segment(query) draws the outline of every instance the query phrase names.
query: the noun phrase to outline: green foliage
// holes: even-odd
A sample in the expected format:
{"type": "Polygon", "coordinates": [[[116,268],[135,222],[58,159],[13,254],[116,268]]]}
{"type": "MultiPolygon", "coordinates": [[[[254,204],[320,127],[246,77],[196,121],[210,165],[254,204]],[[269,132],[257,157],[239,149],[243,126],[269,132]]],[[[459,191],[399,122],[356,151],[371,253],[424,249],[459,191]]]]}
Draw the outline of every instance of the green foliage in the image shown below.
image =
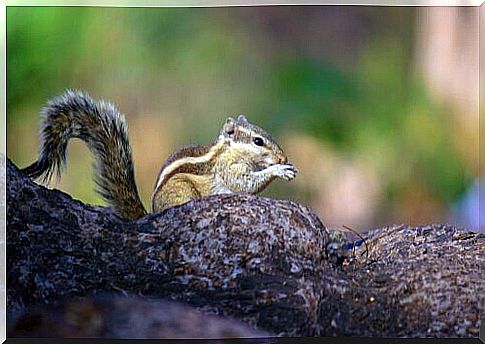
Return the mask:
{"type": "Polygon", "coordinates": [[[318,63],[309,59],[300,59],[277,64],[273,67],[274,87],[276,97],[275,101],[281,109],[281,121],[301,130],[310,133],[316,137],[327,140],[339,146],[347,144],[350,140],[351,129],[354,124],[354,114],[348,106],[354,101],[354,97],[357,91],[356,85],[350,77],[331,65],[318,63]]]}
{"type": "Polygon", "coordinates": [[[430,101],[424,87],[412,72],[410,63],[404,59],[406,53],[396,40],[383,39],[369,44],[363,49],[358,67],[354,73],[344,72],[330,64],[308,59],[292,60],[275,64],[272,71],[275,94],[272,99],[281,107],[281,121],[330,144],[342,152],[358,154],[369,157],[380,171],[391,195],[395,190],[402,190],[411,182],[423,179],[437,197],[447,202],[454,202],[472,181],[473,177],[468,171],[463,158],[448,141],[452,135],[451,114],[441,106],[430,101]]]}
{"type": "MultiPolygon", "coordinates": [[[[177,134],[170,136],[176,145],[189,142],[206,142],[213,137],[224,117],[242,112],[258,117],[256,122],[277,135],[285,131],[312,136],[341,154],[361,156],[380,172],[387,202],[398,202],[402,192],[416,184],[425,185],[440,202],[452,203],[464,192],[474,177],[461,154],[450,141],[453,136],[451,113],[444,105],[433,102],[412,67],[412,11],[407,9],[404,16],[390,10],[393,20],[382,19],[383,33],[373,34],[355,54],[357,63],[349,69],[338,67],[325,58],[303,53],[278,53],[261,27],[252,26],[236,16],[227,16],[231,9],[151,8],[73,8],[8,7],[7,12],[7,90],[8,128],[11,133],[22,133],[21,129],[38,122],[38,106],[67,87],[79,87],[103,95],[109,90],[121,98],[144,104],[138,110],[164,113],[170,123],[179,123],[177,134]]],[[[9,155],[24,161],[28,155],[18,137],[9,138],[9,155]]],[[[76,185],[82,198],[95,202],[100,201],[89,186],[76,185]]],[[[90,166],[81,160],[71,163],[84,177],[90,166]]],[[[369,12],[378,18],[381,12],[371,8],[369,12]]]]}
{"type": "MultiPolygon", "coordinates": [[[[33,8],[8,7],[7,12],[7,69],[8,73],[7,82],[7,106],[25,102],[27,93],[32,102],[42,101],[47,97],[51,97],[54,91],[65,81],[63,76],[72,66],[72,62],[76,60],[81,48],[77,39],[79,35],[88,10],[51,8],[33,8]]],[[[7,118],[12,119],[14,115],[7,118]]]]}

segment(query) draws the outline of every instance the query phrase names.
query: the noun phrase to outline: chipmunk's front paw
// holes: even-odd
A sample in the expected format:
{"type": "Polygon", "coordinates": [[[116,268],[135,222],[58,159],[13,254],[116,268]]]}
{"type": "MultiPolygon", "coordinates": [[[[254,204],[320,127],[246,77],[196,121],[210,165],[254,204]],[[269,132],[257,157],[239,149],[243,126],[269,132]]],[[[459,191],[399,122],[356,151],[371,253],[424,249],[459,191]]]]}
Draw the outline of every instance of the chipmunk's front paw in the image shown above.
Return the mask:
{"type": "Polygon", "coordinates": [[[276,172],[275,174],[276,176],[288,181],[294,179],[296,176],[297,170],[292,164],[288,163],[286,164],[282,164],[274,165],[276,168],[276,172]]]}

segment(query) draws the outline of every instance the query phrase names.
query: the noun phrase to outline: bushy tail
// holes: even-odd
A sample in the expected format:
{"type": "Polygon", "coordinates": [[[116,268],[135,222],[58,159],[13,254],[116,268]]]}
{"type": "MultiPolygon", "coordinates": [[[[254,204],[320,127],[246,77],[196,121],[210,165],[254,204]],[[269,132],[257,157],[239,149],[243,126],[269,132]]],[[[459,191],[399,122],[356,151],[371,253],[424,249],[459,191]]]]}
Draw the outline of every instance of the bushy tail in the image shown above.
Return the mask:
{"type": "Polygon", "coordinates": [[[72,138],[77,138],[85,141],[90,150],[94,154],[95,160],[97,192],[125,218],[134,219],[144,216],[146,212],[140,200],[134,176],[134,169],[126,122],[124,117],[113,104],[103,101],[96,102],[87,94],[81,91],[67,90],[64,94],[49,101],[42,111],[40,158],[29,166],[23,169],[24,173],[34,178],[42,177],[44,181],[48,181],[54,172],[59,176],[66,163],[66,152],[68,141],[72,138]]]}

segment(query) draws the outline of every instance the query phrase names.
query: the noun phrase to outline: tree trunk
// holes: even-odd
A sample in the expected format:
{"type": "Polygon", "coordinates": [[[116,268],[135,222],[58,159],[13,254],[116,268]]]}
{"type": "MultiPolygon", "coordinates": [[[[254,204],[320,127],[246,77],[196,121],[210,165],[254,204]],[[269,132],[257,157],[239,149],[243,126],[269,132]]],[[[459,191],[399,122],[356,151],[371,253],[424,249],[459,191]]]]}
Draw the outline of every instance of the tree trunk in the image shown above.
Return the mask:
{"type": "Polygon", "coordinates": [[[433,225],[422,227],[392,226],[367,233],[366,242],[355,249],[355,255],[339,260],[328,252],[329,234],[322,222],[307,208],[294,202],[270,199],[246,194],[210,196],[131,222],[117,217],[111,209],[86,205],[57,190],[49,190],[29,180],[7,159],[7,303],[9,312],[18,312],[33,304],[49,307],[59,301],[99,293],[113,292],[133,294],[144,297],[172,299],[188,304],[207,314],[216,314],[241,320],[255,328],[279,335],[436,336],[460,336],[477,337],[484,303],[483,270],[485,235],[457,229],[453,226],[433,225]]]}

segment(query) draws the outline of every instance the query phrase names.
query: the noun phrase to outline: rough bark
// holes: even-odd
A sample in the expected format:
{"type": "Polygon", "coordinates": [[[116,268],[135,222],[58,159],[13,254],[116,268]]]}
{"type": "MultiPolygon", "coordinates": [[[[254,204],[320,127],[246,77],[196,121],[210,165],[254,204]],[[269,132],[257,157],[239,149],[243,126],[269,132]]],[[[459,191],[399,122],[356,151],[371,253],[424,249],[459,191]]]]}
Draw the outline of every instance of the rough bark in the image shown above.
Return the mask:
{"type": "Polygon", "coordinates": [[[444,225],[433,225],[421,227],[395,226],[374,230],[367,234],[366,244],[356,248],[354,258],[337,264],[327,250],[329,235],[323,224],[309,209],[296,203],[248,195],[228,195],[207,197],[131,222],[120,219],[110,209],[86,205],[57,190],[49,190],[29,180],[8,159],[7,164],[7,301],[9,310],[15,313],[32,304],[52,305],[63,299],[103,292],[117,292],[175,300],[189,304],[204,313],[236,318],[255,328],[279,335],[429,336],[460,336],[477,337],[484,303],[483,274],[485,235],[471,232],[444,225]]]}

